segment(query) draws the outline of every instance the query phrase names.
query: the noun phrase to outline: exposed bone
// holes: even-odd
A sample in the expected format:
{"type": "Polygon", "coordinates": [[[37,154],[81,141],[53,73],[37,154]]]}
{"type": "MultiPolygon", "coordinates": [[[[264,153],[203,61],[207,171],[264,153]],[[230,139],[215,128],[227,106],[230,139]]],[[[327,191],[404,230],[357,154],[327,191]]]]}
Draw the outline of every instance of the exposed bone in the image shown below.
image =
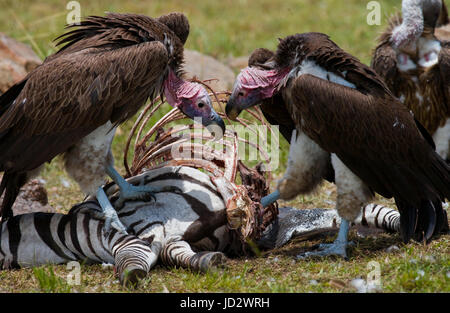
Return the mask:
{"type": "MultiPolygon", "coordinates": [[[[259,169],[261,164],[255,169],[248,168],[238,158],[238,152],[239,142],[243,142],[256,149],[263,157],[263,163],[269,165],[270,159],[267,153],[260,145],[239,137],[232,123],[224,113],[223,99],[219,99],[219,95],[230,95],[229,91],[218,93],[211,89],[206,82],[197,81],[211,91],[210,95],[215,99],[222,111],[217,113],[228,122],[227,129],[222,139],[217,142],[225,147],[223,152],[207,145],[213,138],[208,131],[204,131],[204,126],[195,124],[184,116],[182,112],[177,109],[173,109],[165,115],[144,134],[144,130],[151,118],[164,102],[159,98],[145,107],[131,130],[124,153],[124,163],[128,176],[135,176],[147,170],[155,169],[167,166],[187,166],[205,170],[210,176],[212,181],[217,187],[227,207],[228,227],[237,233],[241,240],[258,239],[267,224],[273,220],[278,212],[276,204],[264,209],[259,202],[261,198],[269,193],[270,170],[263,175],[259,169]],[[133,161],[130,169],[127,159],[131,142],[133,136],[135,135],[133,161]],[[176,159],[172,153],[173,149],[182,149],[183,156],[189,156],[186,158],[176,159]],[[238,172],[242,181],[242,185],[236,185],[235,180],[238,172]],[[186,124],[175,127],[174,123],[182,121],[186,124]],[[203,130],[199,132],[192,132],[193,129],[203,130]]],[[[266,145],[267,139],[258,129],[254,129],[251,125],[254,121],[241,118],[237,121],[252,132],[260,136],[266,145]]],[[[251,117],[266,127],[270,128],[259,109],[252,109],[249,113],[251,117]]]]}

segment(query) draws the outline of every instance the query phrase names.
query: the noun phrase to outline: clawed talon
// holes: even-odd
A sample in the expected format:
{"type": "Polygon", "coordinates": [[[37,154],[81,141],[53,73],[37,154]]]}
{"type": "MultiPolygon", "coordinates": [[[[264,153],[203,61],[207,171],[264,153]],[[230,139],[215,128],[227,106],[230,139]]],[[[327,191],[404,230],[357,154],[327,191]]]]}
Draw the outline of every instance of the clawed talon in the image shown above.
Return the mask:
{"type": "Polygon", "coordinates": [[[107,173],[119,187],[120,193],[119,199],[115,203],[116,210],[122,208],[126,200],[141,200],[148,201],[152,199],[156,201],[155,194],[161,192],[167,192],[174,191],[178,193],[181,192],[179,188],[170,186],[159,187],[155,187],[144,185],[135,186],[126,181],[114,168],[113,166],[108,165],[106,169],[107,173]]]}
{"type": "Polygon", "coordinates": [[[93,218],[104,221],[104,233],[106,237],[110,235],[112,228],[116,230],[120,233],[128,234],[126,227],[122,223],[113,207],[112,206],[105,209],[95,209],[91,208],[87,209],[82,209],[78,212],[89,214],[93,218]]]}
{"type": "Polygon", "coordinates": [[[182,193],[181,189],[177,187],[173,186],[156,187],[148,186],[135,186],[131,185],[127,187],[120,190],[120,194],[119,198],[115,203],[116,208],[122,208],[126,201],[135,200],[152,201],[150,200],[156,201],[155,193],[168,192],[182,193]]]}
{"type": "Polygon", "coordinates": [[[108,237],[112,229],[116,229],[119,233],[128,234],[127,229],[118,218],[117,213],[115,217],[107,217],[105,220],[105,227],[104,225],[105,231],[105,235],[108,237]]]}
{"type": "Polygon", "coordinates": [[[317,250],[319,251],[313,251],[307,252],[297,255],[298,260],[299,259],[304,259],[312,257],[338,256],[344,258],[344,259],[348,259],[346,251],[347,244],[345,243],[339,243],[335,242],[331,244],[319,244],[317,250]]]}
{"type": "Polygon", "coordinates": [[[331,244],[318,244],[318,251],[306,252],[297,256],[298,259],[305,259],[309,257],[317,257],[334,256],[338,256],[343,258],[347,260],[348,259],[346,251],[347,246],[353,244],[348,242],[348,232],[350,224],[348,220],[342,219],[337,239],[331,244]]]}

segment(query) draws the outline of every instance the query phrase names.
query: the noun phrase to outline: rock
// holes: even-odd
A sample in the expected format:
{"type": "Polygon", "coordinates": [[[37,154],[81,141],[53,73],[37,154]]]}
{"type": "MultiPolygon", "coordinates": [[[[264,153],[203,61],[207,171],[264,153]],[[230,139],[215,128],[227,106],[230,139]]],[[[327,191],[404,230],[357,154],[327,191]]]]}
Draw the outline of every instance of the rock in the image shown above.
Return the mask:
{"type": "Polygon", "coordinates": [[[32,70],[42,63],[40,59],[28,45],[18,42],[4,34],[0,33],[0,93],[3,93],[13,85],[22,79],[32,70]]]}
{"type": "MultiPolygon", "coordinates": [[[[37,212],[48,212],[52,213],[56,212],[48,203],[47,192],[42,183],[37,179],[33,179],[23,186],[17,198],[14,203],[13,207],[13,211],[14,215],[24,214],[28,213],[37,212]]],[[[3,202],[3,197],[1,197],[0,202],[3,202]]]]}
{"type": "Polygon", "coordinates": [[[48,203],[47,191],[46,190],[42,183],[37,179],[34,179],[30,181],[24,186],[19,194],[22,198],[28,201],[37,202],[38,202],[43,205],[47,205],[48,203]]]}
{"type": "Polygon", "coordinates": [[[226,63],[230,68],[237,72],[240,72],[240,70],[248,66],[248,62],[249,56],[241,56],[239,57],[233,58],[229,58],[226,63]]]}
{"type": "Polygon", "coordinates": [[[234,83],[235,78],[235,74],[229,67],[210,56],[205,55],[193,50],[184,50],[185,64],[184,69],[186,73],[186,78],[190,78],[195,77],[200,80],[218,79],[207,83],[216,91],[226,91],[231,89],[234,83]]]}

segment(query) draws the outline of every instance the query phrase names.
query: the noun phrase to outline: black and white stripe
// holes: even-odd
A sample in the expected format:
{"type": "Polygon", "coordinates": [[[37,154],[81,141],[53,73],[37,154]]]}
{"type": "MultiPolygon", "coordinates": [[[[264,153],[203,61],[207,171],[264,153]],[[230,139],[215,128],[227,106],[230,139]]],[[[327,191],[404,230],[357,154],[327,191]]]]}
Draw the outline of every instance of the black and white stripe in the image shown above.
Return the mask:
{"type": "MultiPolygon", "coordinates": [[[[128,236],[113,230],[108,234],[104,233],[103,221],[96,219],[91,213],[101,209],[96,200],[89,200],[73,207],[68,214],[50,213],[35,213],[15,216],[1,224],[0,243],[0,263],[3,268],[30,267],[46,264],[60,264],[75,260],[91,263],[110,263],[114,264],[122,282],[136,282],[138,278],[146,275],[158,261],[168,266],[178,266],[202,272],[225,263],[225,254],[234,254],[242,248],[242,244],[227,227],[225,205],[217,186],[212,183],[208,175],[198,170],[187,167],[165,167],[144,173],[129,180],[133,184],[167,185],[179,187],[183,193],[167,192],[156,194],[156,201],[128,201],[118,212],[120,219],[128,229],[128,236]]],[[[399,231],[399,215],[397,211],[378,205],[370,204],[364,208],[355,223],[384,229],[390,231],[399,231]]],[[[115,186],[109,186],[106,191],[113,203],[117,198],[115,186]]],[[[280,216],[277,224],[300,229],[302,225],[295,225],[282,222],[288,218],[280,216]]],[[[308,210],[295,210],[298,216],[308,216],[308,210]]],[[[333,219],[333,214],[338,218],[337,213],[333,210],[323,210],[333,219]]],[[[311,227],[324,227],[314,223],[311,227]]],[[[289,229],[277,233],[289,233],[289,229]]],[[[292,230],[289,236],[294,235],[292,230]]]]}
{"type": "Polygon", "coordinates": [[[361,213],[355,221],[355,224],[359,224],[363,226],[369,227],[373,227],[377,228],[382,229],[388,232],[400,232],[400,215],[398,211],[384,206],[372,203],[367,205],[363,208],[361,213]]]}

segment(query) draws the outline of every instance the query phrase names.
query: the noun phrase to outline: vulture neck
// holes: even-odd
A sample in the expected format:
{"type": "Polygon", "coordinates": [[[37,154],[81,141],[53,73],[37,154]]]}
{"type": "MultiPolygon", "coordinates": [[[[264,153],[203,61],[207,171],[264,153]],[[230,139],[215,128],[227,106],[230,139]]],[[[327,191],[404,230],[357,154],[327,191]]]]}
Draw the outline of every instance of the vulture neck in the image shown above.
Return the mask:
{"type": "Polygon", "coordinates": [[[403,21],[401,25],[394,29],[393,34],[394,37],[398,38],[398,41],[406,41],[406,45],[398,45],[397,41],[397,48],[405,50],[415,50],[417,41],[421,37],[429,37],[433,35],[436,24],[443,8],[443,4],[441,0],[403,0],[402,5],[402,13],[403,21]]]}
{"type": "Polygon", "coordinates": [[[273,69],[269,70],[261,69],[257,67],[248,67],[241,71],[239,80],[241,86],[248,89],[261,88],[263,97],[268,98],[272,97],[280,88],[283,83],[291,69],[287,67],[280,69],[273,69]]]}
{"type": "Polygon", "coordinates": [[[178,107],[182,102],[181,97],[186,90],[192,89],[191,87],[192,83],[185,81],[177,76],[170,68],[168,76],[164,82],[164,94],[169,104],[174,107],[178,107]]]}

